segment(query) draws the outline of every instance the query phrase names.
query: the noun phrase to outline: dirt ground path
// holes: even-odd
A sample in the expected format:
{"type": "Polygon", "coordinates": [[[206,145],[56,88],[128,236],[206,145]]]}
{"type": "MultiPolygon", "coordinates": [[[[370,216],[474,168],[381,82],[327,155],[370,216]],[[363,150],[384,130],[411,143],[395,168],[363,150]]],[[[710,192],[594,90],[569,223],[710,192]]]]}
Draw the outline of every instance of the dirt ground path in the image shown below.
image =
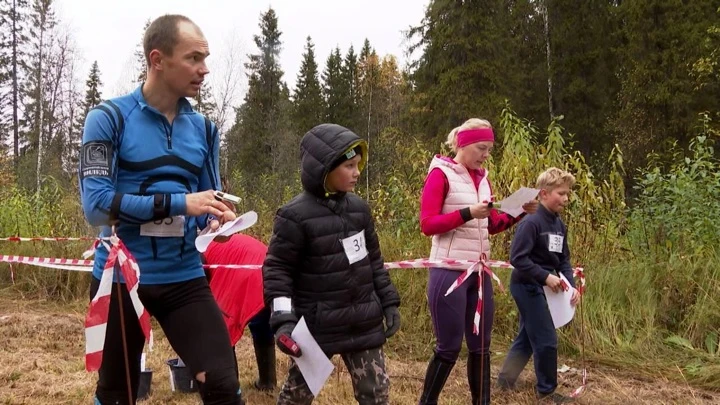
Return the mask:
{"type": "MultiPolygon", "coordinates": [[[[85,307],[81,303],[64,305],[38,300],[17,299],[2,292],[0,299],[0,405],[91,404],[96,375],[84,371],[84,337],[83,324],[85,307]]],[[[701,390],[666,380],[633,377],[629,371],[596,366],[590,366],[588,389],[576,402],[587,404],[720,404],[720,393],[701,390]]],[[[148,358],[148,367],[154,370],[151,397],[140,404],[200,404],[198,395],[170,392],[169,371],[165,360],[175,357],[159,327],[155,327],[155,348],[148,358]]],[[[416,404],[420,393],[426,364],[394,356],[387,359],[392,386],[391,404],[405,405],[416,404]]],[[[243,393],[248,404],[270,405],[276,403],[273,395],[261,393],[251,388],[257,374],[251,340],[245,337],[237,347],[243,393]]],[[[355,404],[349,375],[337,357],[333,361],[338,367],[314,403],[320,405],[355,404]]],[[[441,398],[441,403],[451,405],[469,403],[464,361],[459,361],[448,382],[441,398]]],[[[537,402],[533,395],[533,376],[529,366],[521,378],[520,390],[510,393],[494,391],[493,404],[532,404],[537,402]]],[[[579,373],[569,372],[560,375],[561,391],[570,392],[582,382],[579,373]]],[[[278,378],[281,382],[287,369],[287,357],[278,351],[278,378]]],[[[496,373],[501,359],[493,359],[493,377],[496,373]]]]}

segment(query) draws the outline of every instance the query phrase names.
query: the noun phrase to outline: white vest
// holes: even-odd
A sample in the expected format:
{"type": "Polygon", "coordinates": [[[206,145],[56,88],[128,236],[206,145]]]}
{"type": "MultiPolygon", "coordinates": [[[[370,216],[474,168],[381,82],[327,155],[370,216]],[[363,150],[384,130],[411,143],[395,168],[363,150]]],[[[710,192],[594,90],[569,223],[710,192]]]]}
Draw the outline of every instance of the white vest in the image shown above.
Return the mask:
{"type": "MultiPolygon", "coordinates": [[[[443,234],[434,235],[432,239],[432,246],[430,256],[430,260],[446,259],[479,260],[484,252],[488,260],[490,253],[490,245],[487,218],[481,220],[473,218],[459,227],[443,234]]],[[[473,205],[479,202],[491,200],[491,189],[487,179],[488,173],[487,169],[477,189],[471,176],[467,169],[461,164],[451,162],[435,156],[430,165],[429,172],[436,168],[442,170],[448,180],[449,188],[441,212],[445,214],[473,205]]]]}

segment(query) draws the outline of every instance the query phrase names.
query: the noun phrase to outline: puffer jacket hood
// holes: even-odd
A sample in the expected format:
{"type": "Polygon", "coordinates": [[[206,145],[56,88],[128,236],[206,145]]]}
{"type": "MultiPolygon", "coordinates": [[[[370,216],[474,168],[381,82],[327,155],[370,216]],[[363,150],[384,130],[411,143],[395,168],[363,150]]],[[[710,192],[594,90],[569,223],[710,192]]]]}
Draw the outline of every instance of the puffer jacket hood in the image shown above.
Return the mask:
{"type": "Polygon", "coordinates": [[[301,180],[304,190],[318,197],[326,197],[330,195],[325,187],[325,180],[333,163],[347,151],[359,145],[361,147],[362,153],[359,169],[363,169],[368,158],[367,143],[352,131],[340,125],[327,123],[316,126],[305,134],[301,142],[301,180]]]}

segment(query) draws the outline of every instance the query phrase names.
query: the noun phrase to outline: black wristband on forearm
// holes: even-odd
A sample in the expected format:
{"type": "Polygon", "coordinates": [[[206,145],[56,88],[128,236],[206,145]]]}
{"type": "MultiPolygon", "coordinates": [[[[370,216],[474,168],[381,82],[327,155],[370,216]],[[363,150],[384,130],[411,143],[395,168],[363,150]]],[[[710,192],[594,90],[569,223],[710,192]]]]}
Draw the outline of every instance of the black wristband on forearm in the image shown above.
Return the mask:
{"type": "Polygon", "coordinates": [[[463,222],[467,222],[474,218],[471,215],[470,207],[467,207],[459,210],[462,218],[465,221],[463,222]]]}
{"type": "Polygon", "coordinates": [[[169,217],[170,198],[170,194],[154,194],[153,213],[153,220],[163,219],[169,217]]]}

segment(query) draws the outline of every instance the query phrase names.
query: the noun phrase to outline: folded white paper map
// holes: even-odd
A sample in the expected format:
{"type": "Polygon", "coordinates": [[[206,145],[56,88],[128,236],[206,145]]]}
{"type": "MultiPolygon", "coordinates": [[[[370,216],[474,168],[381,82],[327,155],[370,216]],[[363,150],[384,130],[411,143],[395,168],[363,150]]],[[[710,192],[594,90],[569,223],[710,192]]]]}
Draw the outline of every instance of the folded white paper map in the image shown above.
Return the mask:
{"type": "MultiPolygon", "coordinates": [[[[199,252],[204,253],[209,245],[215,237],[220,235],[224,236],[228,236],[241,231],[250,227],[256,223],[258,218],[257,213],[253,211],[250,211],[232,221],[228,222],[223,225],[214,232],[202,233],[196,237],[195,243],[196,247],[199,252]]],[[[209,225],[208,227],[205,229],[209,229],[209,225]]]]}
{"type": "Polygon", "coordinates": [[[317,343],[311,334],[303,316],[290,335],[300,348],[302,352],[301,356],[293,359],[300,370],[309,388],[315,397],[317,396],[334,369],[334,365],[328,358],[317,343]]]}
{"type": "MultiPolygon", "coordinates": [[[[571,300],[574,290],[571,286],[567,291],[563,290],[557,293],[553,292],[549,287],[543,286],[545,293],[547,303],[555,328],[558,329],[568,323],[574,317],[575,307],[571,304],[571,300]]],[[[564,275],[560,273],[560,277],[569,287],[570,284],[564,275]]]]}
{"type": "Polygon", "coordinates": [[[497,209],[507,213],[515,218],[524,212],[522,205],[529,202],[535,199],[540,190],[526,187],[521,187],[521,188],[505,199],[496,203],[499,207],[497,209]]]}

